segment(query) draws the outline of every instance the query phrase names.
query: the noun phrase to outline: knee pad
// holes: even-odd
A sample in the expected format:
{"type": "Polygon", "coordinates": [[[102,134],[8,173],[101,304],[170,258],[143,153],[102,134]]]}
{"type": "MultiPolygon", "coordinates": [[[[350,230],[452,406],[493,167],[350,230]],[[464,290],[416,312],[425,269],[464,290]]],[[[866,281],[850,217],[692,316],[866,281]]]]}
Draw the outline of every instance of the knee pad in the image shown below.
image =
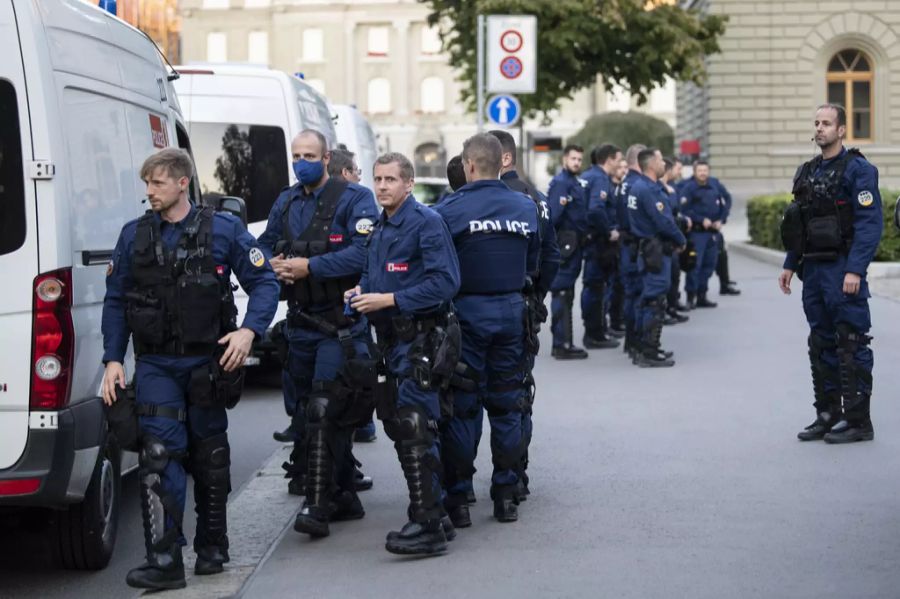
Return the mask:
{"type": "Polygon", "coordinates": [[[433,421],[429,420],[420,407],[405,406],[398,408],[396,417],[383,422],[386,433],[391,440],[398,442],[421,441],[429,445],[433,442],[436,425],[433,421]]]}
{"type": "Polygon", "coordinates": [[[197,440],[191,449],[191,468],[193,476],[204,480],[218,479],[224,473],[226,478],[230,464],[230,448],[226,433],[221,433],[208,438],[197,440]]]}
{"type": "Polygon", "coordinates": [[[871,337],[859,332],[849,323],[841,322],[836,325],[836,343],[838,350],[842,350],[846,351],[855,352],[860,345],[868,345],[871,340],[871,337]]]}
{"type": "Polygon", "coordinates": [[[145,434],[143,438],[141,450],[139,456],[139,462],[141,467],[150,473],[159,474],[163,473],[170,460],[170,455],[167,448],[160,439],[153,435],[145,434]]]}

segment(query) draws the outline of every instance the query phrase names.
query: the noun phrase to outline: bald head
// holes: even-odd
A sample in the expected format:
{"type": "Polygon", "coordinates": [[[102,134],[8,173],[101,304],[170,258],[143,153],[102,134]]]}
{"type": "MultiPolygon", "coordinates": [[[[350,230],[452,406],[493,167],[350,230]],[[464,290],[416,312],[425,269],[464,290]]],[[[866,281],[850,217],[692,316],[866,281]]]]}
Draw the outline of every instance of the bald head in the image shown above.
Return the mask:
{"type": "Polygon", "coordinates": [[[502,158],[503,150],[500,142],[495,136],[485,133],[475,135],[465,140],[463,147],[462,156],[467,182],[490,179],[498,179],[502,164],[502,158]]]}
{"type": "Polygon", "coordinates": [[[639,170],[639,154],[647,148],[644,144],[632,144],[627,150],[625,159],[630,170],[639,170]]]}
{"type": "Polygon", "coordinates": [[[328,152],[327,141],[325,137],[321,132],[311,129],[306,129],[296,135],[291,144],[294,161],[305,159],[311,161],[317,161],[323,159],[328,152]],[[302,152],[296,151],[302,147],[302,152]],[[305,156],[311,153],[312,157],[305,156]]]}

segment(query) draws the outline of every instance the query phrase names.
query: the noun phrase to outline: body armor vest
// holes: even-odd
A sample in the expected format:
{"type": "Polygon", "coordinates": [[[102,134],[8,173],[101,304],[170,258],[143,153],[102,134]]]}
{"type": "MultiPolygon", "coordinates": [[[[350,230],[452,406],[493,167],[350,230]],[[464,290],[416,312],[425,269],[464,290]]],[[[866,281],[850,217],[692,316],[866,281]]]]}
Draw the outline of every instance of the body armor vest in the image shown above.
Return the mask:
{"type": "MultiPolygon", "coordinates": [[[[349,183],[330,177],[319,197],[314,215],[306,229],[296,238],[292,238],[289,225],[290,208],[295,198],[291,199],[286,205],[282,213],[282,238],[275,245],[275,255],[281,254],[289,258],[303,257],[310,258],[342,249],[344,242],[343,238],[336,240],[330,233],[339,200],[349,183]]],[[[320,278],[311,274],[306,278],[296,281],[291,285],[282,285],[281,299],[287,300],[292,308],[302,309],[312,307],[343,306],[343,293],[358,284],[361,275],[358,273],[350,276],[334,278],[320,278]]]]}
{"type": "Polygon", "coordinates": [[[853,206],[843,187],[843,176],[851,159],[864,156],[856,149],[849,149],[845,155],[833,161],[825,167],[820,169],[823,157],[819,156],[803,165],[795,178],[793,191],[794,199],[785,211],[782,227],[782,238],[786,249],[809,258],[836,258],[838,254],[848,252],[853,238],[853,206]]]}
{"type": "Polygon", "coordinates": [[[163,244],[159,222],[149,210],[138,220],[131,264],[134,288],[126,293],[128,322],[133,334],[135,354],[212,355],[218,347],[217,341],[226,333],[236,329],[236,310],[230,281],[224,270],[216,265],[212,250],[212,225],[214,210],[208,206],[197,210],[174,248],[168,249],[163,244]]]}

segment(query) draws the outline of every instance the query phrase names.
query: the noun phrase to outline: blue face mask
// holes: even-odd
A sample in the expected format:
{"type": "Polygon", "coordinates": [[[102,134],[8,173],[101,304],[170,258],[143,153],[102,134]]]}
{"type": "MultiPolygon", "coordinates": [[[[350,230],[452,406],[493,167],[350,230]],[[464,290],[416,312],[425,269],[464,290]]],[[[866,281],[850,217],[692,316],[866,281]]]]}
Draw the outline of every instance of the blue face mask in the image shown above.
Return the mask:
{"type": "Polygon", "coordinates": [[[302,159],[293,163],[293,170],[300,184],[308,186],[319,182],[323,176],[324,170],[324,164],[322,161],[312,162],[302,159]]]}

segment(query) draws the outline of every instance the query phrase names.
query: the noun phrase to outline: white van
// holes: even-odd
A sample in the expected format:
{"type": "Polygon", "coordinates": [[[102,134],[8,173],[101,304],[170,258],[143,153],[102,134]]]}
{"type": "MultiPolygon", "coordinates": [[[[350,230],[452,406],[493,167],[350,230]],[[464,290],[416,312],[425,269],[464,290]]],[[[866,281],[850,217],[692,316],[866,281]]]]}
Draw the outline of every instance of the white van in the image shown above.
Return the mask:
{"type": "MultiPolygon", "coordinates": [[[[275,70],[253,65],[213,64],[193,64],[176,67],[181,76],[174,84],[187,122],[197,170],[203,193],[242,197],[246,204],[249,230],[256,238],[264,231],[272,205],[283,188],[296,182],[292,167],[291,141],[302,129],[315,129],[325,135],[329,148],[338,147],[330,108],[326,99],[300,78],[275,70]]],[[[275,349],[268,337],[254,346],[254,355],[247,358],[246,365],[251,366],[274,354],[275,349]]],[[[240,319],[245,312],[248,299],[244,291],[234,293],[240,319]]],[[[282,302],[273,323],[285,317],[286,304],[282,302]]]]}
{"type": "MultiPolygon", "coordinates": [[[[144,158],[162,147],[187,144],[186,132],[166,69],[153,43],[141,32],[82,0],[0,0],[0,270],[3,274],[3,292],[0,296],[0,515],[9,515],[28,507],[50,508],[52,545],[63,567],[98,570],[108,563],[116,539],[122,459],[134,464],[134,453],[123,457],[109,437],[100,397],[103,345],[100,331],[105,275],[122,225],[143,212],[144,186],[138,175],[144,158]]],[[[129,354],[128,374],[133,373],[133,358],[129,354]]]]}
{"type": "Polygon", "coordinates": [[[365,117],[352,105],[333,105],[337,117],[335,128],[337,135],[338,145],[343,144],[347,149],[355,154],[357,163],[362,171],[361,184],[370,189],[374,189],[373,168],[378,155],[376,136],[365,117]]]}

